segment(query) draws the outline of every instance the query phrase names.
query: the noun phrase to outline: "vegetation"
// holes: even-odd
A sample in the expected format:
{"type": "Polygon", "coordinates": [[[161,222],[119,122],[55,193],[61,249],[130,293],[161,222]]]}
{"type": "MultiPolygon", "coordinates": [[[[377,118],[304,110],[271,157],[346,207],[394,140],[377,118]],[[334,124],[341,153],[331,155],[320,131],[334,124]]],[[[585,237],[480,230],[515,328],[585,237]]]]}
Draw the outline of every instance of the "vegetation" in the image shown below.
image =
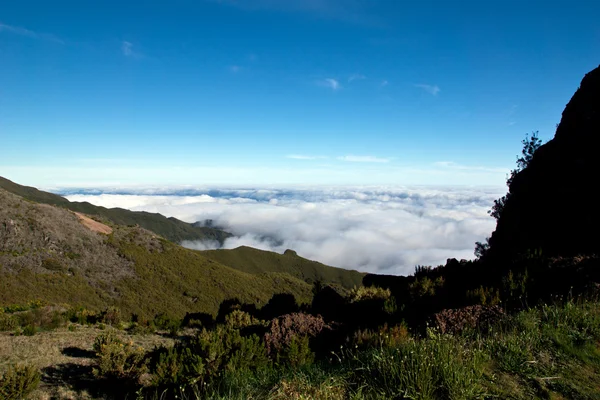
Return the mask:
{"type": "MultiPolygon", "coordinates": [[[[133,397],[151,399],[197,399],[290,398],[373,399],[395,398],[446,399],[510,398],[514,399],[557,398],[597,399],[600,371],[600,306],[597,299],[557,300],[552,304],[545,304],[501,317],[489,325],[463,328],[452,333],[444,333],[434,324],[423,330],[409,329],[402,325],[357,331],[352,335],[340,328],[321,322],[321,329],[308,329],[314,322],[285,323],[286,315],[269,322],[256,319],[249,325],[239,327],[226,323],[207,328],[189,330],[172,345],[151,348],[138,346],[125,334],[109,328],[97,335],[93,343],[93,374],[86,378],[108,383],[100,387],[90,382],[86,388],[95,396],[112,398],[133,397]],[[287,334],[279,336],[278,346],[274,346],[268,325],[287,328],[287,334]]],[[[15,399],[24,397],[38,385],[40,375],[36,368],[7,369],[0,384],[5,393],[19,393],[15,399]]],[[[345,300],[349,305],[357,301],[347,296],[345,300]]],[[[310,321],[310,314],[302,314],[310,321]]]]}
{"type": "Polygon", "coordinates": [[[18,400],[26,398],[39,386],[40,380],[40,374],[38,370],[30,365],[16,365],[10,367],[0,378],[0,398],[4,400],[18,400]]]}
{"type": "Polygon", "coordinates": [[[226,232],[213,228],[196,226],[173,218],[168,218],[157,213],[135,212],[120,208],[113,208],[109,209],[93,205],[87,202],[71,202],[61,196],[39,190],[35,188],[19,185],[7,179],[0,177],[0,188],[33,202],[52,205],[73,211],[94,216],[109,221],[113,224],[129,226],[139,226],[176,243],[186,240],[215,240],[222,242],[231,235],[226,232]]]}
{"type": "Polygon", "coordinates": [[[289,250],[282,254],[255,249],[250,247],[243,246],[229,250],[210,250],[201,252],[207,258],[241,271],[253,274],[276,273],[285,273],[309,283],[320,282],[330,285],[339,285],[348,289],[361,285],[364,274],[356,271],[332,267],[300,257],[294,252],[289,250]]]}

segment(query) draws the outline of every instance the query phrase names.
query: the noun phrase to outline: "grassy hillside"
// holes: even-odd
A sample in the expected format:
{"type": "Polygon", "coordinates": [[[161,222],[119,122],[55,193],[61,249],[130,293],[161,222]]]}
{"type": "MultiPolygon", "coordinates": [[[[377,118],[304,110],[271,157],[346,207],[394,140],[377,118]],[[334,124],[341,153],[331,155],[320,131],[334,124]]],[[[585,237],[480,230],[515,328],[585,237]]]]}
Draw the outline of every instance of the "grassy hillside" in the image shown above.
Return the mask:
{"type": "Polygon", "coordinates": [[[176,243],[186,240],[202,240],[207,239],[221,241],[232,235],[219,229],[204,227],[199,227],[174,218],[168,218],[160,214],[144,212],[135,212],[120,208],[113,208],[109,209],[93,205],[87,202],[71,202],[63,197],[36,189],[36,188],[19,185],[7,179],[0,177],[0,188],[34,202],[53,205],[90,215],[99,216],[119,225],[138,225],[176,243]]]}
{"type": "Polygon", "coordinates": [[[255,249],[250,247],[243,246],[230,250],[210,250],[201,252],[205,257],[244,272],[255,274],[260,274],[272,272],[279,272],[286,273],[307,282],[321,281],[326,284],[337,284],[347,288],[362,285],[362,280],[365,274],[352,270],[332,267],[300,257],[294,252],[289,250],[282,254],[255,249]]]}
{"type": "Polygon", "coordinates": [[[308,301],[312,286],[290,275],[268,271],[262,274],[250,274],[223,265],[197,252],[180,247],[140,227],[126,227],[108,223],[113,230],[110,235],[98,234],[84,226],[73,212],[61,208],[31,202],[0,189],[0,304],[23,303],[37,299],[53,303],[63,303],[99,309],[109,306],[118,306],[124,312],[152,316],[160,311],[179,317],[188,312],[205,312],[214,314],[223,300],[235,297],[246,303],[263,304],[276,293],[293,293],[300,301],[308,301]]]}

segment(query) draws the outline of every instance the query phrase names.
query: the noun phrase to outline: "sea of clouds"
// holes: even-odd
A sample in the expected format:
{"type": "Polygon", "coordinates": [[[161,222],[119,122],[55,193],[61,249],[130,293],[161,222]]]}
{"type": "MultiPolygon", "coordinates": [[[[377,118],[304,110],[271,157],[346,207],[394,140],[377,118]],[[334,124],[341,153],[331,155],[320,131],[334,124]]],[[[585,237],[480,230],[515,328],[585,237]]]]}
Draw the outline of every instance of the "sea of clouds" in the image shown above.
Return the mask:
{"type": "MultiPolygon", "coordinates": [[[[72,201],[85,201],[106,207],[121,207],[136,211],[156,212],[190,222],[212,220],[215,225],[235,235],[225,241],[223,248],[234,248],[244,245],[281,253],[287,249],[294,249],[300,256],[335,266],[367,272],[404,275],[412,273],[416,265],[443,265],[447,258],[473,259],[474,242],[488,238],[496,223],[487,213],[495,200],[503,194],[504,188],[450,187],[346,187],[342,188],[250,189],[192,189],[188,188],[129,190],[67,190],[57,191],[72,201]]],[[[186,247],[203,250],[220,247],[217,242],[183,242],[186,247]]]]}

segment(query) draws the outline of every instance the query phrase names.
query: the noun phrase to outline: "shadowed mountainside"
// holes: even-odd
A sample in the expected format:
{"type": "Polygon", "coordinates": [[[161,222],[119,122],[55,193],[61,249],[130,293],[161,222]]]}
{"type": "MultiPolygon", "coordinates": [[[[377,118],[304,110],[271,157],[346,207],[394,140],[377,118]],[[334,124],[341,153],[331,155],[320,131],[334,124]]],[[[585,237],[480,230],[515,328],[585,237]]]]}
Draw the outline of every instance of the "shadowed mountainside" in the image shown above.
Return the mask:
{"type": "Polygon", "coordinates": [[[52,205],[68,209],[77,212],[100,217],[119,225],[138,225],[143,228],[151,231],[173,242],[178,243],[185,240],[217,240],[220,244],[231,234],[215,228],[195,226],[175,218],[168,218],[158,213],[136,212],[120,208],[107,208],[93,205],[87,202],[72,202],[58,195],[42,191],[35,188],[17,184],[0,176],[0,188],[34,202],[52,205]]]}
{"type": "Polygon", "coordinates": [[[594,233],[600,224],[600,215],[595,211],[597,205],[596,182],[600,172],[598,153],[600,146],[600,66],[586,75],[564,110],[554,138],[537,150],[528,165],[514,177],[509,186],[509,193],[503,209],[499,216],[496,229],[489,240],[490,248],[489,256],[494,259],[509,259],[518,255],[541,251],[546,256],[571,256],[583,254],[600,254],[600,243],[594,233]]]}
{"type": "Polygon", "coordinates": [[[201,251],[204,256],[220,263],[244,272],[255,274],[274,272],[286,273],[309,283],[313,283],[319,281],[328,284],[336,284],[349,289],[360,285],[365,274],[357,271],[332,267],[300,257],[293,250],[288,250],[283,254],[266,251],[244,246],[234,249],[228,250],[215,250],[201,251]]]}

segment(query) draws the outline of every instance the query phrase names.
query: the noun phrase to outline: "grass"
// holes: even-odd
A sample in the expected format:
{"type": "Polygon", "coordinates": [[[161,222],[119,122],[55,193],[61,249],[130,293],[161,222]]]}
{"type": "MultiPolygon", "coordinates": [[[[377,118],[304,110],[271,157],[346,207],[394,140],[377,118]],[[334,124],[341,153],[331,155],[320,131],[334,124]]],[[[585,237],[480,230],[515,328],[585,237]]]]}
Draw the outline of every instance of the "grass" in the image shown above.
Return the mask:
{"type": "MultiPolygon", "coordinates": [[[[218,363],[222,369],[211,372],[210,379],[202,379],[198,385],[187,387],[182,383],[170,389],[148,386],[129,387],[130,398],[134,398],[135,392],[145,399],[166,399],[175,397],[191,400],[216,399],[378,399],[405,398],[426,400],[499,398],[506,399],[600,399],[600,304],[594,302],[568,303],[557,305],[545,305],[507,317],[485,331],[471,330],[454,335],[438,333],[430,328],[424,336],[403,336],[402,340],[388,341],[384,338],[367,347],[355,346],[352,341],[314,362],[298,364],[255,359],[260,344],[240,338],[231,327],[198,335],[200,342],[184,338],[174,339],[157,334],[129,335],[124,331],[107,326],[69,325],[77,329],[60,328],[50,331],[42,331],[31,337],[0,334],[0,375],[18,362],[33,366],[42,372],[42,385],[33,398],[63,397],[82,398],[110,396],[102,391],[103,375],[94,376],[93,369],[103,366],[108,372],[113,373],[113,363],[123,358],[110,358],[110,354],[121,354],[118,345],[107,354],[107,359],[96,359],[93,346],[100,348],[98,338],[113,337],[116,344],[123,343],[145,351],[150,375],[138,377],[148,385],[152,384],[154,371],[150,360],[156,356],[156,346],[170,347],[177,343],[184,350],[189,342],[192,353],[186,357],[209,369],[215,352],[227,358],[218,363]],[[200,359],[193,357],[195,348],[203,354],[200,359]],[[227,342],[235,345],[233,352],[228,353],[227,342]]],[[[189,339],[194,332],[188,329],[185,333],[189,339]]],[[[380,335],[389,334],[390,330],[382,329],[380,335]]]]}
{"type": "Polygon", "coordinates": [[[487,332],[471,331],[456,335],[440,334],[430,329],[425,337],[416,337],[388,346],[382,345],[363,350],[349,346],[332,353],[329,358],[300,368],[273,367],[262,371],[227,373],[209,388],[180,394],[180,398],[195,399],[263,399],[308,399],[319,398],[342,399],[478,399],[482,398],[541,399],[600,399],[600,355],[598,329],[600,325],[600,306],[596,303],[571,304],[545,306],[522,312],[503,321],[487,332]]]}
{"type": "Polygon", "coordinates": [[[332,267],[300,257],[295,252],[289,251],[284,254],[280,254],[242,246],[235,249],[227,250],[212,250],[202,251],[202,255],[207,258],[244,272],[255,274],[261,274],[274,272],[285,273],[302,280],[311,283],[319,281],[325,284],[336,284],[351,289],[356,286],[361,286],[364,274],[356,271],[332,267]]]}

